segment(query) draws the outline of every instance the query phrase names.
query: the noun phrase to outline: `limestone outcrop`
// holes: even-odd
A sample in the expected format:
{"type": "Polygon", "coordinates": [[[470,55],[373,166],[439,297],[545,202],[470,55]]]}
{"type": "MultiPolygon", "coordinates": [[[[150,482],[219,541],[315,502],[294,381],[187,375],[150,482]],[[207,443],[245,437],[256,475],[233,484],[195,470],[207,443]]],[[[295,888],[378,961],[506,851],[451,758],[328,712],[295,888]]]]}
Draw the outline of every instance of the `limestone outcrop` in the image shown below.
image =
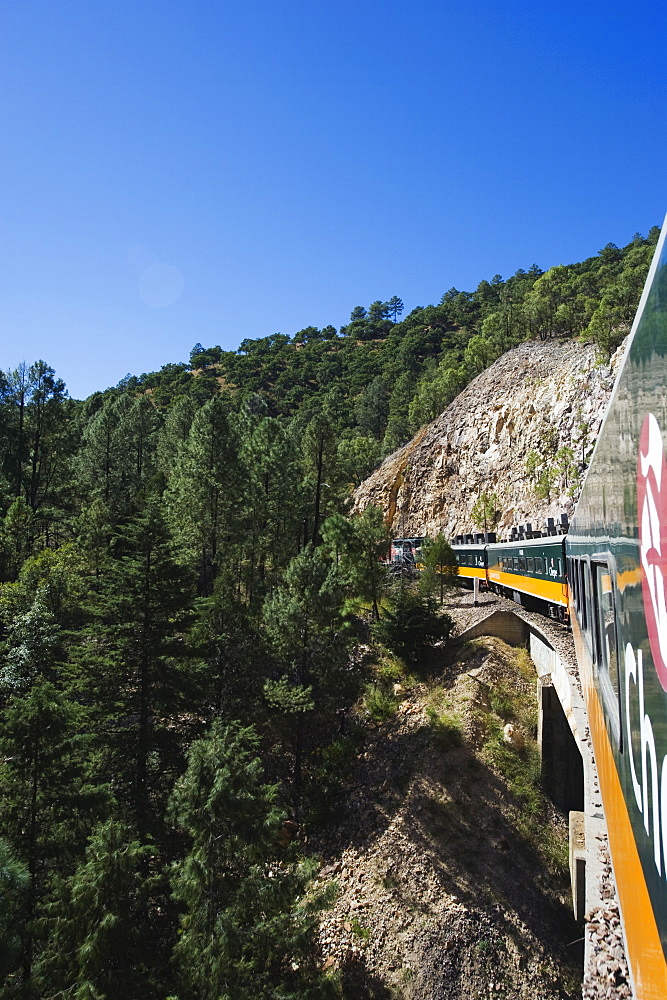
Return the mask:
{"type": "Polygon", "coordinates": [[[477,530],[472,519],[472,509],[482,493],[497,495],[500,515],[498,529],[501,534],[513,525],[529,521],[539,529],[548,518],[573,511],[585,470],[592,454],[624,350],[623,344],[607,365],[599,364],[594,346],[571,341],[549,340],[525,342],[502,356],[491,367],[474,379],[439,416],[403,447],[391,455],[355,492],[355,510],[361,510],[371,503],[381,507],[395,537],[433,535],[443,530],[446,537],[477,530]],[[530,474],[525,466],[531,451],[539,456],[540,465],[530,474]],[[536,480],[546,470],[551,489],[540,491],[536,480]],[[570,469],[563,471],[569,455],[561,449],[571,449],[570,469]]]}

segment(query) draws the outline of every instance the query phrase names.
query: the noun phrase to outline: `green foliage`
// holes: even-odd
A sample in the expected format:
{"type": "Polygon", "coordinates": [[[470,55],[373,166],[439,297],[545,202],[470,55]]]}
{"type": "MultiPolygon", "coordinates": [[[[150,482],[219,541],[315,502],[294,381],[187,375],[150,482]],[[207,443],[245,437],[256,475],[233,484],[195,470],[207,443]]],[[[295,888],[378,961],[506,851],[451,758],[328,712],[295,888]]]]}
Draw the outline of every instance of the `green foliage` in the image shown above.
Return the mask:
{"type": "Polygon", "coordinates": [[[460,717],[453,712],[429,706],[426,710],[426,715],[438,746],[444,750],[452,749],[461,745],[463,741],[462,725],[460,717]]]}
{"type": "Polygon", "coordinates": [[[453,624],[450,617],[437,611],[434,599],[414,593],[405,586],[399,586],[394,592],[390,608],[385,611],[385,617],[374,623],[372,627],[373,637],[408,662],[417,665],[422,662],[425,652],[436,643],[447,639],[451,633],[453,624]]]}
{"type": "Polygon", "coordinates": [[[90,823],[108,803],[107,791],[91,781],[91,740],[81,735],[85,728],[85,715],[82,709],[67,698],[47,679],[38,675],[24,695],[12,697],[2,713],[0,732],[0,752],[5,763],[0,775],[0,831],[24,861],[30,876],[21,914],[21,978],[24,989],[31,989],[35,958],[45,945],[45,931],[41,920],[53,886],[59,886],[61,877],[70,871],[85,839],[90,823]]]}
{"type": "Polygon", "coordinates": [[[58,651],[58,631],[55,618],[38,594],[30,610],[20,615],[13,617],[7,629],[6,652],[0,670],[0,690],[5,694],[26,691],[40,674],[46,676],[54,676],[54,661],[58,651]]]}
{"type": "Polygon", "coordinates": [[[537,452],[531,449],[526,458],[525,467],[528,475],[531,479],[536,480],[538,475],[538,471],[543,461],[542,456],[537,452]]]}
{"type": "Polygon", "coordinates": [[[90,596],[94,618],[88,628],[88,641],[79,649],[79,686],[82,696],[94,706],[92,712],[97,725],[107,729],[102,756],[104,769],[132,816],[142,843],[149,832],[159,837],[162,826],[161,809],[180,762],[179,739],[187,735],[188,727],[183,719],[177,731],[170,721],[185,705],[190,683],[187,667],[190,651],[182,636],[190,624],[193,595],[190,577],[174,560],[171,542],[159,505],[153,500],[117,533],[112,543],[112,556],[98,592],[90,596]],[[103,656],[104,670],[94,669],[103,656]]]}
{"type": "Polygon", "coordinates": [[[440,604],[443,602],[445,588],[455,585],[458,574],[458,566],[455,555],[448,541],[441,531],[434,539],[426,538],[422,546],[422,558],[425,568],[420,581],[422,591],[428,594],[432,593],[438,587],[439,591],[440,604]]]}
{"type": "Polygon", "coordinates": [[[543,466],[538,474],[535,486],[535,494],[538,499],[549,501],[551,498],[557,478],[557,472],[552,468],[547,466],[543,466]]]}
{"type": "Polygon", "coordinates": [[[354,936],[366,941],[370,939],[371,933],[371,929],[362,925],[357,917],[354,917],[351,922],[351,932],[354,936]]]}
{"type": "Polygon", "coordinates": [[[371,603],[374,620],[379,619],[379,602],[388,582],[386,569],[381,560],[387,553],[390,543],[390,535],[381,510],[373,505],[369,505],[363,511],[348,521],[340,515],[336,515],[323,524],[322,533],[324,547],[335,560],[341,578],[349,587],[353,594],[371,603]]]}
{"type": "Polygon", "coordinates": [[[210,593],[220,565],[220,556],[227,539],[238,527],[238,507],[239,477],[238,440],[229,409],[223,398],[209,400],[198,412],[193,421],[188,438],[179,451],[167,492],[166,501],[169,525],[178,544],[181,558],[197,571],[202,592],[210,593]]]}
{"type": "Polygon", "coordinates": [[[295,809],[300,809],[301,802],[304,754],[315,711],[321,721],[332,725],[337,711],[355,700],[360,682],[360,670],[352,667],[349,655],[350,637],[342,608],[344,593],[335,566],[328,564],[320,550],[308,546],[292,560],[285,573],[283,583],[265,602],[263,620],[268,649],[279,677],[265,684],[265,694],[274,710],[276,735],[291,756],[290,782],[295,809]]]}
{"type": "Polygon", "coordinates": [[[385,721],[393,716],[396,710],[398,702],[394,696],[382,684],[369,684],[366,688],[364,693],[363,704],[365,710],[372,720],[379,723],[385,721]]]}
{"type": "Polygon", "coordinates": [[[580,484],[580,474],[578,465],[576,461],[573,449],[565,446],[558,450],[555,456],[555,469],[560,478],[565,489],[569,489],[572,494],[580,484]]]}
{"type": "Polygon", "coordinates": [[[29,881],[29,876],[26,866],[15,857],[6,841],[0,838],[0,984],[16,964],[20,953],[20,941],[23,929],[22,922],[24,901],[29,881]]]}
{"type": "Polygon", "coordinates": [[[49,922],[52,927],[52,946],[54,953],[44,957],[36,973],[51,990],[59,983],[61,990],[77,1000],[92,1000],[101,996],[108,1000],[126,1000],[131,997],[150,996],[150,967],[155,957],[152,942],[148,939],[146,919],[150,888],[145,872],[151,850],[133,838],[131,830],[120,821],[108,820],[95,827],[89,839],[85,858],[67,885],[59,903],[49,907],[49,922]]]}
{"type": "Polygon", "coordinates": [[[278,680],[266,679],[264,686],[264,695],[270,707],[288,714],[300,713],[312,711],[315,706],[312,696],[312,685],[306,686],[290,683],[289,678],[285,675],[278,680]]]}
{"type": "Polygon", "coordinates": [[[313,867],[281,855],[277,837],[283,815],[277,804],[278,786],[264,784],[256,734],[250,729],[215,722],[208,736],[192,745],[186,773],[175,788],[171,815],[191,841],[190,851],[174,872],[173,893],[184,909],[179,939],[174,951],[185,1000],[222,1000],[294,1000],[298,997],[323,998],[331,995],[328,982],[317,969],[314,944],[317,911],[325,899],[304,895],[313,867]]]}
{"type": "Polygon", "coordinates": [[[494,530],[499,520],[502,513],[498,496],[495,492],[491,492],[483,491],[479,496],[474,505],[471,512],[471,517],[473,522],[479,531],[489,532],[494,530]]]}
{"type": "Polygon", "coordinates": [[[15,579],[22,564],[32,550],[36,529],[34,512],[23,497],[19,496],[13,502],[9,508],[3,520],[1,536],[6,576],[10,579],[15,579]]]}

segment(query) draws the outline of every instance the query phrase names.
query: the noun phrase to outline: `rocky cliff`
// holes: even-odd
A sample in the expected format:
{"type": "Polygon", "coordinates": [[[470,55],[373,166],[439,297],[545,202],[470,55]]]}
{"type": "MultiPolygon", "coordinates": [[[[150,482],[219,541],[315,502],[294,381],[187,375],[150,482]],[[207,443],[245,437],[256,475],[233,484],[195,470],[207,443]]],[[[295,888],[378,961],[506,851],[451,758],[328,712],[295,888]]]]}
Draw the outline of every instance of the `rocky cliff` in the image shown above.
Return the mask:
{"type": "Polygon", "coordinates": [[[597,364],[595,347],[571,341],[528,341],[503,355],[490,368],[474,379],[441,415],[385,461],[355,492],[355,510],[360,510],[372,503],[382,508],[395,536],[435,535],[442,530],[447,537],[476,530],[472,516],[473,507],[483,493],[492,499],[501,533],[512,525],[529,521],[537,528],[548,518],[573,511],[584,474],[594,446],[623,353],[624,344],[607,365],[597,364]]]}

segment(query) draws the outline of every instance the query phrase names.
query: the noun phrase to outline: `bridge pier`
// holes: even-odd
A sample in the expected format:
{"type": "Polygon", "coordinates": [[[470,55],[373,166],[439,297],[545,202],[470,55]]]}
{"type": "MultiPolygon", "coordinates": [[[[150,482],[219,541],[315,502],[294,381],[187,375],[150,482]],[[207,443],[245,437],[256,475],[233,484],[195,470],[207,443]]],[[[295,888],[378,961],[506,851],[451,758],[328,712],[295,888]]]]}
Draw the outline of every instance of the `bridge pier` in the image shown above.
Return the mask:
{"type": "Polygon", "coordinates": [[[561,811],[568,814],[572,811],[584,812],[584,771],[582,754],[561,705],[550,675],[538,678],[537,686],[538,696],[538,745],[540,750],[542,766],[541,771],[543,788],[548,796],[561,811]]]}

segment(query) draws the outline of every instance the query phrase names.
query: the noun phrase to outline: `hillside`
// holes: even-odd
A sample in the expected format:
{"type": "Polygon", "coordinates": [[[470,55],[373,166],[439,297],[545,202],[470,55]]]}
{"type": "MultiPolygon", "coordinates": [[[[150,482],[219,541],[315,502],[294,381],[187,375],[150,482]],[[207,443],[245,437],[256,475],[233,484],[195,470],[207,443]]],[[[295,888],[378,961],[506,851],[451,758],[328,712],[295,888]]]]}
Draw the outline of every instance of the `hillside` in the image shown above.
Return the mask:
{"type": "MultiPolygon", "coordinates": [[[[320,940],[326,968],[341,970],[344,997],[356,1000],[459,1000],[499,996],[512,1000],[563,1000],[580,996],[581,956],[571,944],[580,936],[570,910],[566,823],[539,791],[539,756],[535,741],[535,670],[525,652],[512,649],[500,640],[487,637],[434,657],[434,673],[426,682],[407,684],[395,714],[369,732],[335,809],[336,823],[315,841],[323,861],[319,882],[338,886],[336,904],[322,916],[320,940]],[[504,741],[502,726],[510,720],[521,735],[516,748],[504,741]]],[[[455,615],[461,598],[450,596],[447,609],[455,615]]]]}
{"type": "Polygon", "coordinates": [[[434,535],[441,531],[448,537],[476,530],[472,516],[473,507],[482,493],[489,497],[501,531],[525,520],[541,526],[547,517],[558,517],[562,511],[572,513],[623,353],[621,345],[607,366],[597,363],[595,347],[571,341],[549,340],[526,342],[507,352],[485,371],[474,379],[434,421],[423,428],[409,443],[389,456],[355,492],[355,509],[361,510],[370,504],[380,506],[395,535],[434,535]]]}

